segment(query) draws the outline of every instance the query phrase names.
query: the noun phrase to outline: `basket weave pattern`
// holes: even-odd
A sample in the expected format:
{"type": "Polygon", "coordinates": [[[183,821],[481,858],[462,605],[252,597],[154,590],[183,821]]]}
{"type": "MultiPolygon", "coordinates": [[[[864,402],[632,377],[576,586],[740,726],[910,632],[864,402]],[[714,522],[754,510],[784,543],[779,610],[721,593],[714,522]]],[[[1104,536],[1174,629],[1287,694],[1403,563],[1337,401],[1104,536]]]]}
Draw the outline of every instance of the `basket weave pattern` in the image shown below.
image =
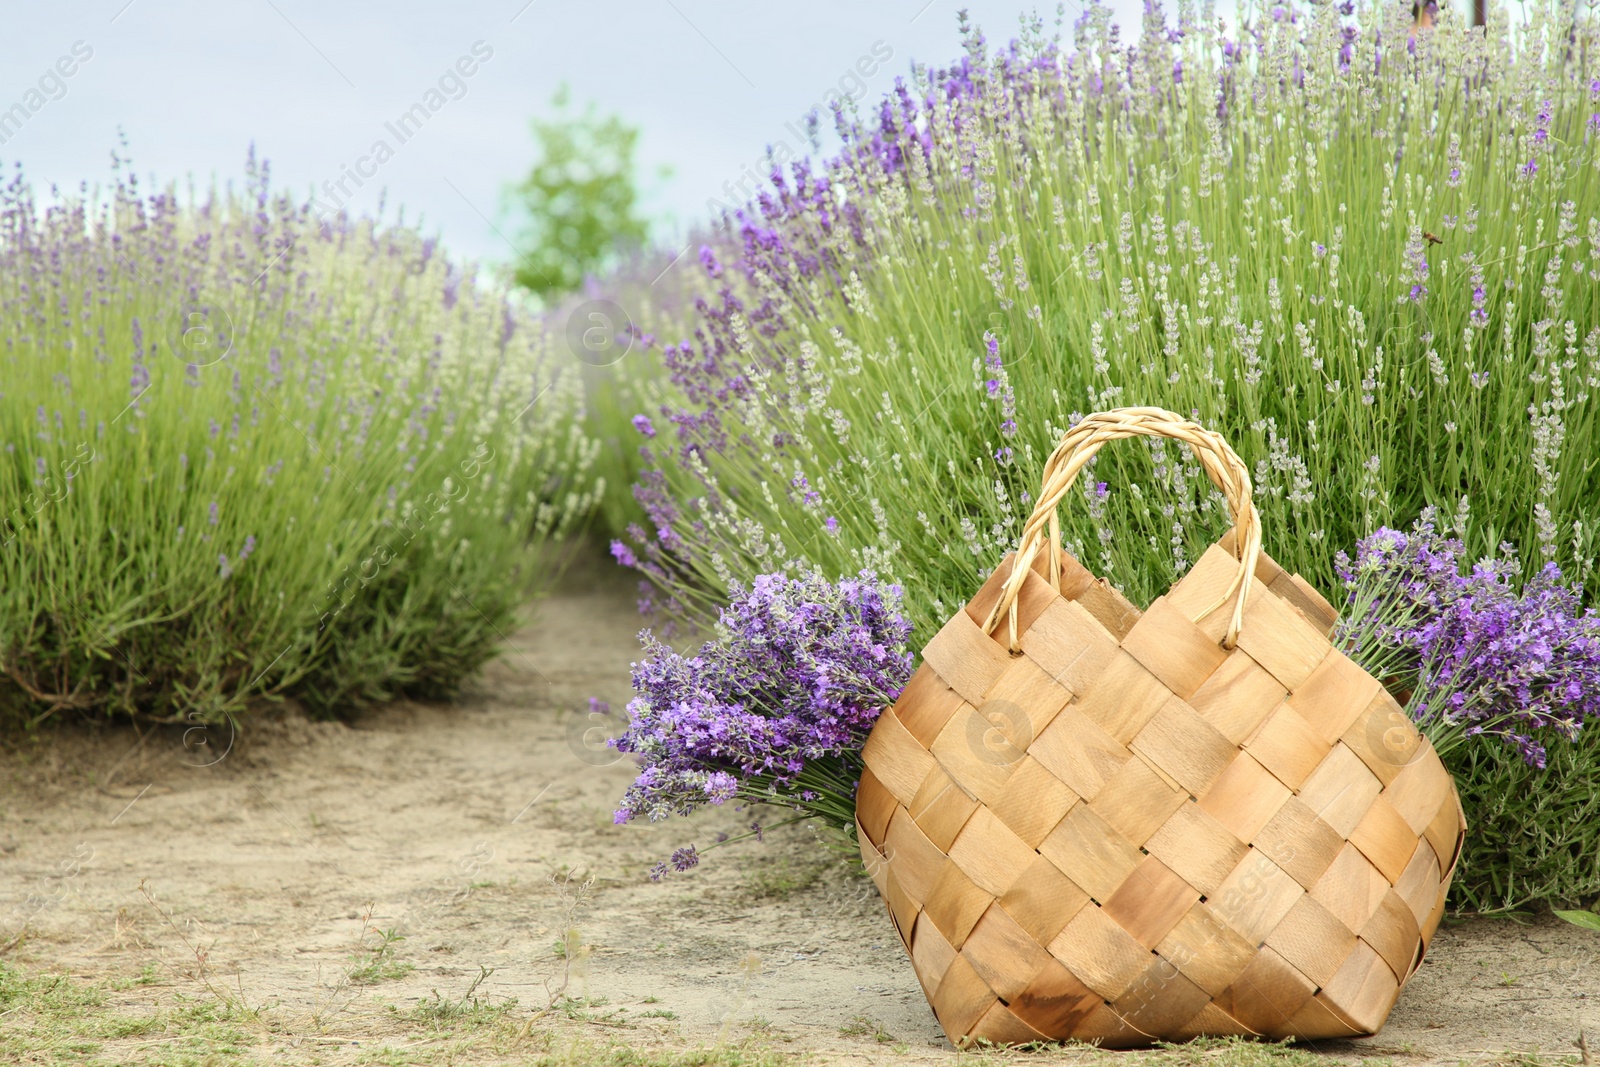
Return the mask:
{"type": "Polygon", "coordinates": [[[1385,688],[1330,645],[1335,612],[1310,586],[1260,553],[1245,468],[1220,440],[1166,412],[1132,409],[1086,419],[1057,450],[1023,544],[925,647],[922,665],[865,745],[856,816],[861,850],[940,1024],[957,1045],[978,1038],[1007,1043],[1075,1038],[1118,1048],[1210,1034],[1323,1039],[1376,1033],[1436,930],[1466,826],[1453,780],[1385,688]],[[1209,549],[1178,584],[1142,612],[1056,546],[1054,507],[1099,441],[1140,433],[1179,437],[1218,461],[1206,465],[1235,508],[1236,532],[1209,549]],[[1211,614],[1233,596],[1232,617],[1211,614]]]}

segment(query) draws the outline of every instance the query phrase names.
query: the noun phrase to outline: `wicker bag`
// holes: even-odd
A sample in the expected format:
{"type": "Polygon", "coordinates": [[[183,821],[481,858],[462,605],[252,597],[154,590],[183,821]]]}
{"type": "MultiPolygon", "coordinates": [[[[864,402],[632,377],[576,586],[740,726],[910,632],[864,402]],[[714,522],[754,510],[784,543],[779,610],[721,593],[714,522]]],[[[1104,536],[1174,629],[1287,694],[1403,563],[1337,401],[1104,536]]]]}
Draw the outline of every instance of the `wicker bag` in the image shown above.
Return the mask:
{"type": "Polygon", "coordinates": [[[1120,1048],[1205,1035],[1324,1038],[1368,1035],[1378,1031],[1437,928],[1466,825],[1451,776],[1387,691],[1329,643],[1336,612],[1306,583],[1263,554],[1247,469],[1221,437],[1160,408],[1130,408],[1089,416],[1067,433],[1046,464],[1042,492],[1013,553],[924,648],[922,665],[867,740],[856,813],[861,852],[941,1025],[954,1043],[1078,1039],[1120,1048]],[[1229,502],[1236,528],[1143,613],[1061,549],[1056,508],[1088,461],[1105,441],[1137,435],[1168,436],[1188,445],[1229,502]]]}

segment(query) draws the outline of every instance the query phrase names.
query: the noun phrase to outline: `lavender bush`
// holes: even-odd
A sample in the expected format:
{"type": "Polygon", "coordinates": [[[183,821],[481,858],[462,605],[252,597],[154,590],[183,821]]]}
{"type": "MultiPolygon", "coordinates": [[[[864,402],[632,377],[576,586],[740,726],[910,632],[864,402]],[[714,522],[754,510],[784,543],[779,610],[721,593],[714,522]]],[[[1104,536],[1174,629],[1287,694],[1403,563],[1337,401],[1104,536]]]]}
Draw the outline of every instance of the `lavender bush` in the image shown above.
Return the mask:
{"type": "MultiPolygon", "coordinates": [[[[758,576],[748,587],[734,584],[716,625],[717,635],[691,656],[681,655],[646,631],[642,638],[646,659],[634,664],[629,728],[613,744],[637,756],[641,770],[614,817],[619,824],[643,816],[654,821],[731,801],[782,806],[840,829],[853,828],[855,791],[862,767],[860,750],[879,713],[896,699],[911,675],[910,625],[899,612],[900,588],[879,583],[870,572],[834,583],[813,572],[794,577],[776,574],[758,576]]],[[[675,851],[670,866],[682,871],[698,862],[698,850],[690,846],[675,851]]],[[[651,875],[658,879],[668,866],[662,863],[651,875]]]]}
{"type": "MultiPolygon", "coordinates": [[[[1592,395],[1600,379],[1600,24],[1587,6],[1539,0],[1511,9],[1491,6],[1487,35],[1446,9],[1435,28],[1413,31],[1404,4],[1277,4],[1228,29],[1209,5],[1179,4],[1174,22],[1150,3],[1141,32],[1126,33],[1096,4],[1054,38],[1036,23],[999,51],[969,28],[966,55],[943,69],[919,69],[860,119],[838,115],[844,151],[829,163],[774,166],[771,188],[730,223],[739,253],[705,252],[706,297],[695,332],[664,349],[669,385],[649,410],[648,465],[635,490],[650,519],[632,545],[664,608],[705,619],[717,603],[701,591],[804,560],[834,574],[869,567],[905,585],[907,614],[922,629],[947,617],[1015,541],[1049,450],[1078,413],[1125,404],[1161,404],[1223,432],[1251,465],[1273,553],[1325,589],[1335,584],[1334,552],[1383,524],[1407,523],[1426,503],[1471,507],[1470,552],[1493,551],[1488,534],[1517,541],[1530,568],[1551,560],[1586,581],[1600,528],[1600,437],[1592,395]]],[[[1108,449],[1091,480],[1110,487],[1105,499],[1068,501],[1063,513],[1069,546],[1139,600],[1161,593],[1228,523],[1197,465],[1175,445],[1108,449]]]]}
{"type": "MultiPolygon", "coordinates": [[[[932,633],[1016,542],[1046,455],[1079,413],[1125,404],[1160,404],[1222,431],[1251,465],[1272,553],[1327,591],[1338,583],[1336,552],[1383,525],[1404,527],[1429,503],[1461,514],[1462,558],[1479,559],[1514,541],[1527,574],[1554,562],[1578,591],[1591,583],[1600,527],[1600,430],[1594,396],[1600,385],[1600,25],[1592,8],[1563,0],[1490,7],[1486,32],[1447,8],[1433,28],[1414,30],[1405,4],[1287,2],[1225,26],[1211,4],[1148,5],[1142,29],[1128,34],[1097,4],[1053,36],[1036,21],[1000,50],[968,28],[965,54],[944,68],[920,68],[864,114],[835,116],[844,149],[827,163],[774,159],[771,187],[729,222],[726,245],[703,251],[704,297],[696,327],[662,348],[666,380],[636,425],[645,467],[633,490],[647,517],[629,537],[651,608],[701,621],[713,616],[727,582],[808,567],[839,574],[869,568],[904,585],[906,617],[932,633]]],[[[1600,774],[1600,744],[1591,730],[1549,750],[1547,772],[1526,764],[1514,745],[1459,744],[1450,755],[1474,827],[1456,899],[1482,910],[1600,894],[1600,774]]],[[[1104,453],[1062,512],[1068,547],[1143,603],[1165,590],[1228,522],[1194,461],[1169,443],[1127,443],[1104,453]]]]}
{"type": "Polygon", "coordinates": [[[1525,584],[1520,582],[1520,564],[1509,545],[1498,558],[1483,559],[1466,568],[1462,540],[1439,534],[1430,512],[1408,534],[1384,527],[1360,541],[1354,559],[1339,555],[1339,569],[1349,597],[1336,636],[1359,664],[1410,696],[1405,710],[1445,757],[1465,741],[1482,734],[1514,745],[1527,764],[1543,769],[1547,762],[1546,738],[1574,742],[1586,721],[1600,717],[1600,612],[1583,609],[1554,563],[1548,563],[1525,584]]]}
{"type": "Polygon", "coordinates": [[[0,196],[0,718],[35,722],[62,711],[194,723],[235,715],[252,697],[295,694],[318,712],[398,692],[443,693],[491,654],[538,572],[527,551],[593,507],[585,470],[595,448],[575,422],[581,383],[557,373],[530,318],[412,228],[342,217],[326,223],[269,187],[267,167],[252,160],[244,189],[182,204],[170,189],[145,194],[126,171],[104,199],[88,189],[42,209],[19,172],[0,196]]]}

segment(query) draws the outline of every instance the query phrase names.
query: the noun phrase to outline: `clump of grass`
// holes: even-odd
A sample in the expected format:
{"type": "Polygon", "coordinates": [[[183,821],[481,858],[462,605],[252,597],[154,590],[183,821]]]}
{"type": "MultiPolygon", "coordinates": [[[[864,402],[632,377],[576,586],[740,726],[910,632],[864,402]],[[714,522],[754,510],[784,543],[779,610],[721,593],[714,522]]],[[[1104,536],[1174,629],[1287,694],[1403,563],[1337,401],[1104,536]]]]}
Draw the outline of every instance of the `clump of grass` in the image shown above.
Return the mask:
{"type": "Polygon", "coordinates": [[[384,930],[373,927],[370,931],[374,936],[374,943],[369,947],[364,942],[361,952],[352,958],[351,966],[345,974],[349,982],[358,985],[367,985],[400,979],[415,969],[413,962],[398,959],[398,946],[407,939],[394,928],[384,930]]]}
{"type": "Polygon", "coordinates": [[[720,1043],[706,1047],[686,1048],[657,1047],[617,1042],[599,1043],[583,1040],[557,1045],[529,1061],[537,1067],[682,1067],[788,1067],[806,1062],[806,1057],[774,1048],[757,1039],[720,1043]]]}
{"type": "Polygon", "coordinates": [[[171,189],[147,194],[123,171],[105,202],[91,195],[41,209],[21,176],[0,191],[0,621],[0,719],[31,724],[65,711],[191,724],[222,722],[257,697],[294,694],[319,714],[399,693],[442,696],[493,653],[526,595],[550,570],[530,549],[582,518],[595,499],[586,472],[595,448],[576,423],[582,384],[513,302],[409,227],[345,218],[320,223],[306,207],[270,191],[266,166],[251,161],[244,191],[182,204],[171,189]]]}
{"type": "Polygon", "coordinates": [[[839,1032],[842,1036],[853,1037],[868,1037],[880,1044],[894,1044],[897,1039],[885,1030],[882,1025],[866,1016],[858,1014],[854,1016],[844,1025],[839,1028],[839,1032]]]}
{"type": "Polygon", "coordinates": [[[754,902],[784,901],[817,885],[833,863],[832,858],[825,854],[820,857],[780,855],[775,857],[764,856],[749,862],[745,868],[742,885],[743,895],[754,902]]]}
{"type": "Polygon", "coordinates": [[[250,1032],[240,1024],[250,1017],[224,1005],[174,995],[171,1002],[146,1013],[130,1013],[110,1005],[102,988],[64,975],[30,974],[0,962],[0,1060],[54,1065],[113,1064],[161,1064],[219,1062],[258,1063],[249,1053],[255,1043],[250,1032]]]}

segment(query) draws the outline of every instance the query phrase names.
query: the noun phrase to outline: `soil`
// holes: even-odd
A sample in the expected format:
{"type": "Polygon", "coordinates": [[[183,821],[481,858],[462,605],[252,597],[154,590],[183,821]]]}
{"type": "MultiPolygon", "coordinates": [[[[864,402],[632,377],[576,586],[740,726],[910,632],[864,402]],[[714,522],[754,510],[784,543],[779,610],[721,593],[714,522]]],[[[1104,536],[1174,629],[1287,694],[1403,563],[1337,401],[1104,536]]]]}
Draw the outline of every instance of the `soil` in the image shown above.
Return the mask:
{"type": "MultiPolygon", "coordinates": [[[[434,705],[400,701],[342,723],[309,722],[289,707],[250,722],[247,736],[64,727],[0,756],[0,940],[10,966],[128,987],[107,995],[127,1011],[179,994],[236,1001],[260,1011],[256,1055],[284,1062],[352,1063],[386,1046],[399,1063],[430,1040],[405,1020],[418,1006],[472,996],[487,1004],[517,1002],[507,1018],[523,1020],[562,991],[584,999],[534,1020],[531,1030],[575,1026],[610,1040],[696,1047],[752,1034],[826,1061],[953,1059],[870,882],[799,826],[708,853],[699,868],[652,884],[647,870],[678,845],[742,831],[751,813],[722,809],[670,825],[613,826],[611,812],[632,774],[600,741],[611,726],[585,712],[591,695],[623,706],[639,623],[630,579],[595,559],[577,565],[456,702],[434,705]]],[[[1571,1063],[1581,1029],[1600,1041],[1600,936],[1550,919],[1449,921],[1381,1035],[1320,1046],[1341,1061],[1384,1056],[1415,1063],[1500,1060],[1508,1050],[1537,1050],[1571,1063]]],[[[501,1052],[453,1053],[453,1062],[500,1062],[501,1052]]]]}

